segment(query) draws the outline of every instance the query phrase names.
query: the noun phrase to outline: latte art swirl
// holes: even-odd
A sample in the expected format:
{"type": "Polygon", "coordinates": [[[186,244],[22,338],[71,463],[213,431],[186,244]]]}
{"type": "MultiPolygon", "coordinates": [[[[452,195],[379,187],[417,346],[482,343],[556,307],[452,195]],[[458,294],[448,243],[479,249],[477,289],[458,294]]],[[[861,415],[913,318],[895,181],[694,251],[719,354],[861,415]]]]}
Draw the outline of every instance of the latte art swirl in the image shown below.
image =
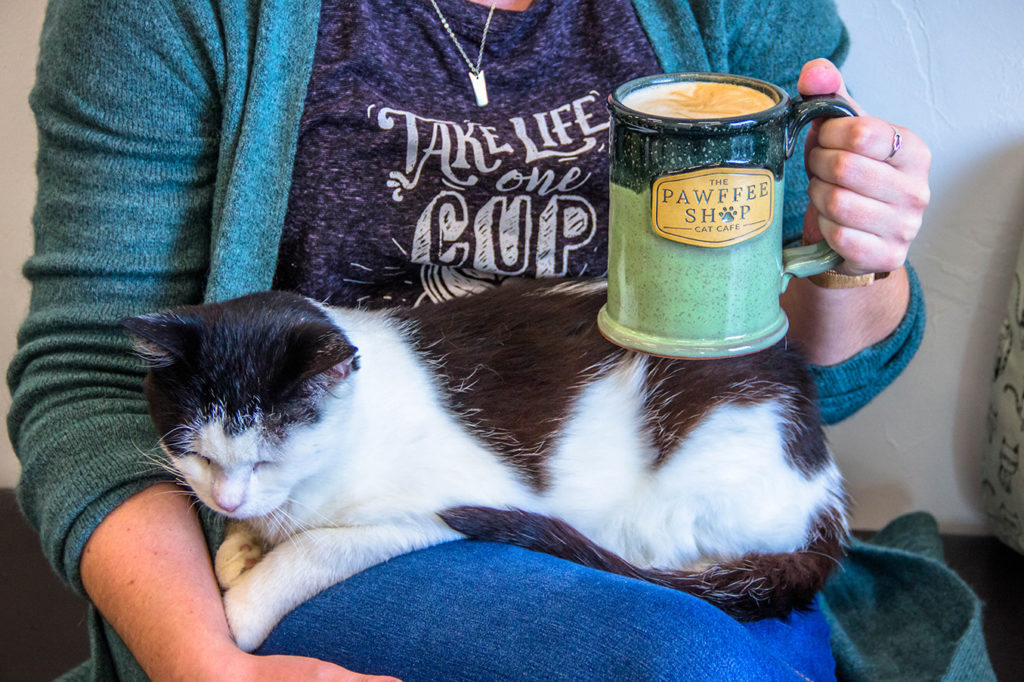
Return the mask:
{"type": "Polygon", "coordinates": [[[695,81],[693,82],[656,84],[630,93],[623,98],[622,102],[626,107],[645,113],[673,118],[692,119],[711,119],[733,117],[756,113],[774,106],[777,102],[772,97],[756,89],[725,83],[695,81]]]}

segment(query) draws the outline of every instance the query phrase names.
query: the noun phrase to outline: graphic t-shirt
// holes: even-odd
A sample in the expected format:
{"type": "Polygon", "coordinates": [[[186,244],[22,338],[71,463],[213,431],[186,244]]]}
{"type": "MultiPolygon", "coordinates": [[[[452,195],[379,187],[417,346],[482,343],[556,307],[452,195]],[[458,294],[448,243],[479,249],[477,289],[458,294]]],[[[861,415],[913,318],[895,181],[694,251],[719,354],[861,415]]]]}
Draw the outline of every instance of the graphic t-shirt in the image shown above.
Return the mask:
{"type": "MultiPolygon", "coordinates": [[[[602,276],[606,269],[608,94],[619,83],[660,70],[629,0],[537,0],[524,12],[495,10],[488,28],[482,62],[490,104],[478,107],[465,63],[429,1],[365,0],[353,3],[323,0],[318,40],[303,114],[275,285],[339,305],[376,307],[442,300],[497,283],[510,276],[602,276]]],[[[475,63],[489,8],[466,0],[436,0],[468,57],[475,63]]]]}

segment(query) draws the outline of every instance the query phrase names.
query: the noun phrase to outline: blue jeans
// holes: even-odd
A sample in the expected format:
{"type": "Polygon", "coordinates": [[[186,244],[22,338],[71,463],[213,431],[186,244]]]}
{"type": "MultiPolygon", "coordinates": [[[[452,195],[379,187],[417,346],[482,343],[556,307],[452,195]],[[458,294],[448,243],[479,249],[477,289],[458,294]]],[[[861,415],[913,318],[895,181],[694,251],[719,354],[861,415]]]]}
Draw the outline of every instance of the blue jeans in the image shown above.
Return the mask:
{"type": "Polygon", "coordinates": [[[394,675],[406,682],[523,680],[530,681],[757,680],[835,680],[828,625],[817,608],[787,618],[741,624],[701,600],[676,591],[590,569],[546,555],[507,545],[459,540],[402,556],[363,572],[322,592],[285,617],[256,653],[305,655],[329,660],[359,672],[394,675]]]}

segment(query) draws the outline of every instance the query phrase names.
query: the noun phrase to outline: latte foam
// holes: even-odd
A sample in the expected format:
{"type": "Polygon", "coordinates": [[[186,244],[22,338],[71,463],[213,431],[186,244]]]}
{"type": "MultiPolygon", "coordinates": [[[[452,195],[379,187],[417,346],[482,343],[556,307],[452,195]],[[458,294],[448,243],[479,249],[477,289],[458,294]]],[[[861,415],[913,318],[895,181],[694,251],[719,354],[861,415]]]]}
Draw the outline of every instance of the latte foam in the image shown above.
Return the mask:
{"type": "Polygon", "coordinates": [[[776,100],[759,90],[729,83],[692,81],[673,83],[660,83],[631,92],[623,98],[622,104],[631,109],[645,113],[667,117],[685,119],[710,119],[736,117],[756,113],[770,108],[776,104],[776,100]]]}

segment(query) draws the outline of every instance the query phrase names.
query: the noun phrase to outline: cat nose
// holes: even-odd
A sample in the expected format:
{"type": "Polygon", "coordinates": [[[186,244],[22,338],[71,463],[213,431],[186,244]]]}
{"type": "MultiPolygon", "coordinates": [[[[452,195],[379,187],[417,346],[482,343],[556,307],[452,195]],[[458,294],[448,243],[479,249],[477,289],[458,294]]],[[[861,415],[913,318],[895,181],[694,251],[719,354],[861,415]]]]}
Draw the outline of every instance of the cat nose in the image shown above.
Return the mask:
{"type": "Polygon", "coordinates": [[[236,511],[246,502],[247,496],[248,475],[241,480],[234,476],[225,475],[213,481],[211,495],[217,507],[226,514],[230,514],[236,511]]]}
{"type": "Polygon", "coordinates": [[[219,509],[223,512],[229,514],[234,512],[241,507],[245,500],[246,495],[222,491],[216,491],[214,495],[214,501],[219,509]]]}
{"type": "Polygon", "coordinates": [[[218,505],[224,512],[231,513],[238,509],[241,505],[241,500],[237,501],[229,502],[218,500],[217,503],[218,505]]]}

